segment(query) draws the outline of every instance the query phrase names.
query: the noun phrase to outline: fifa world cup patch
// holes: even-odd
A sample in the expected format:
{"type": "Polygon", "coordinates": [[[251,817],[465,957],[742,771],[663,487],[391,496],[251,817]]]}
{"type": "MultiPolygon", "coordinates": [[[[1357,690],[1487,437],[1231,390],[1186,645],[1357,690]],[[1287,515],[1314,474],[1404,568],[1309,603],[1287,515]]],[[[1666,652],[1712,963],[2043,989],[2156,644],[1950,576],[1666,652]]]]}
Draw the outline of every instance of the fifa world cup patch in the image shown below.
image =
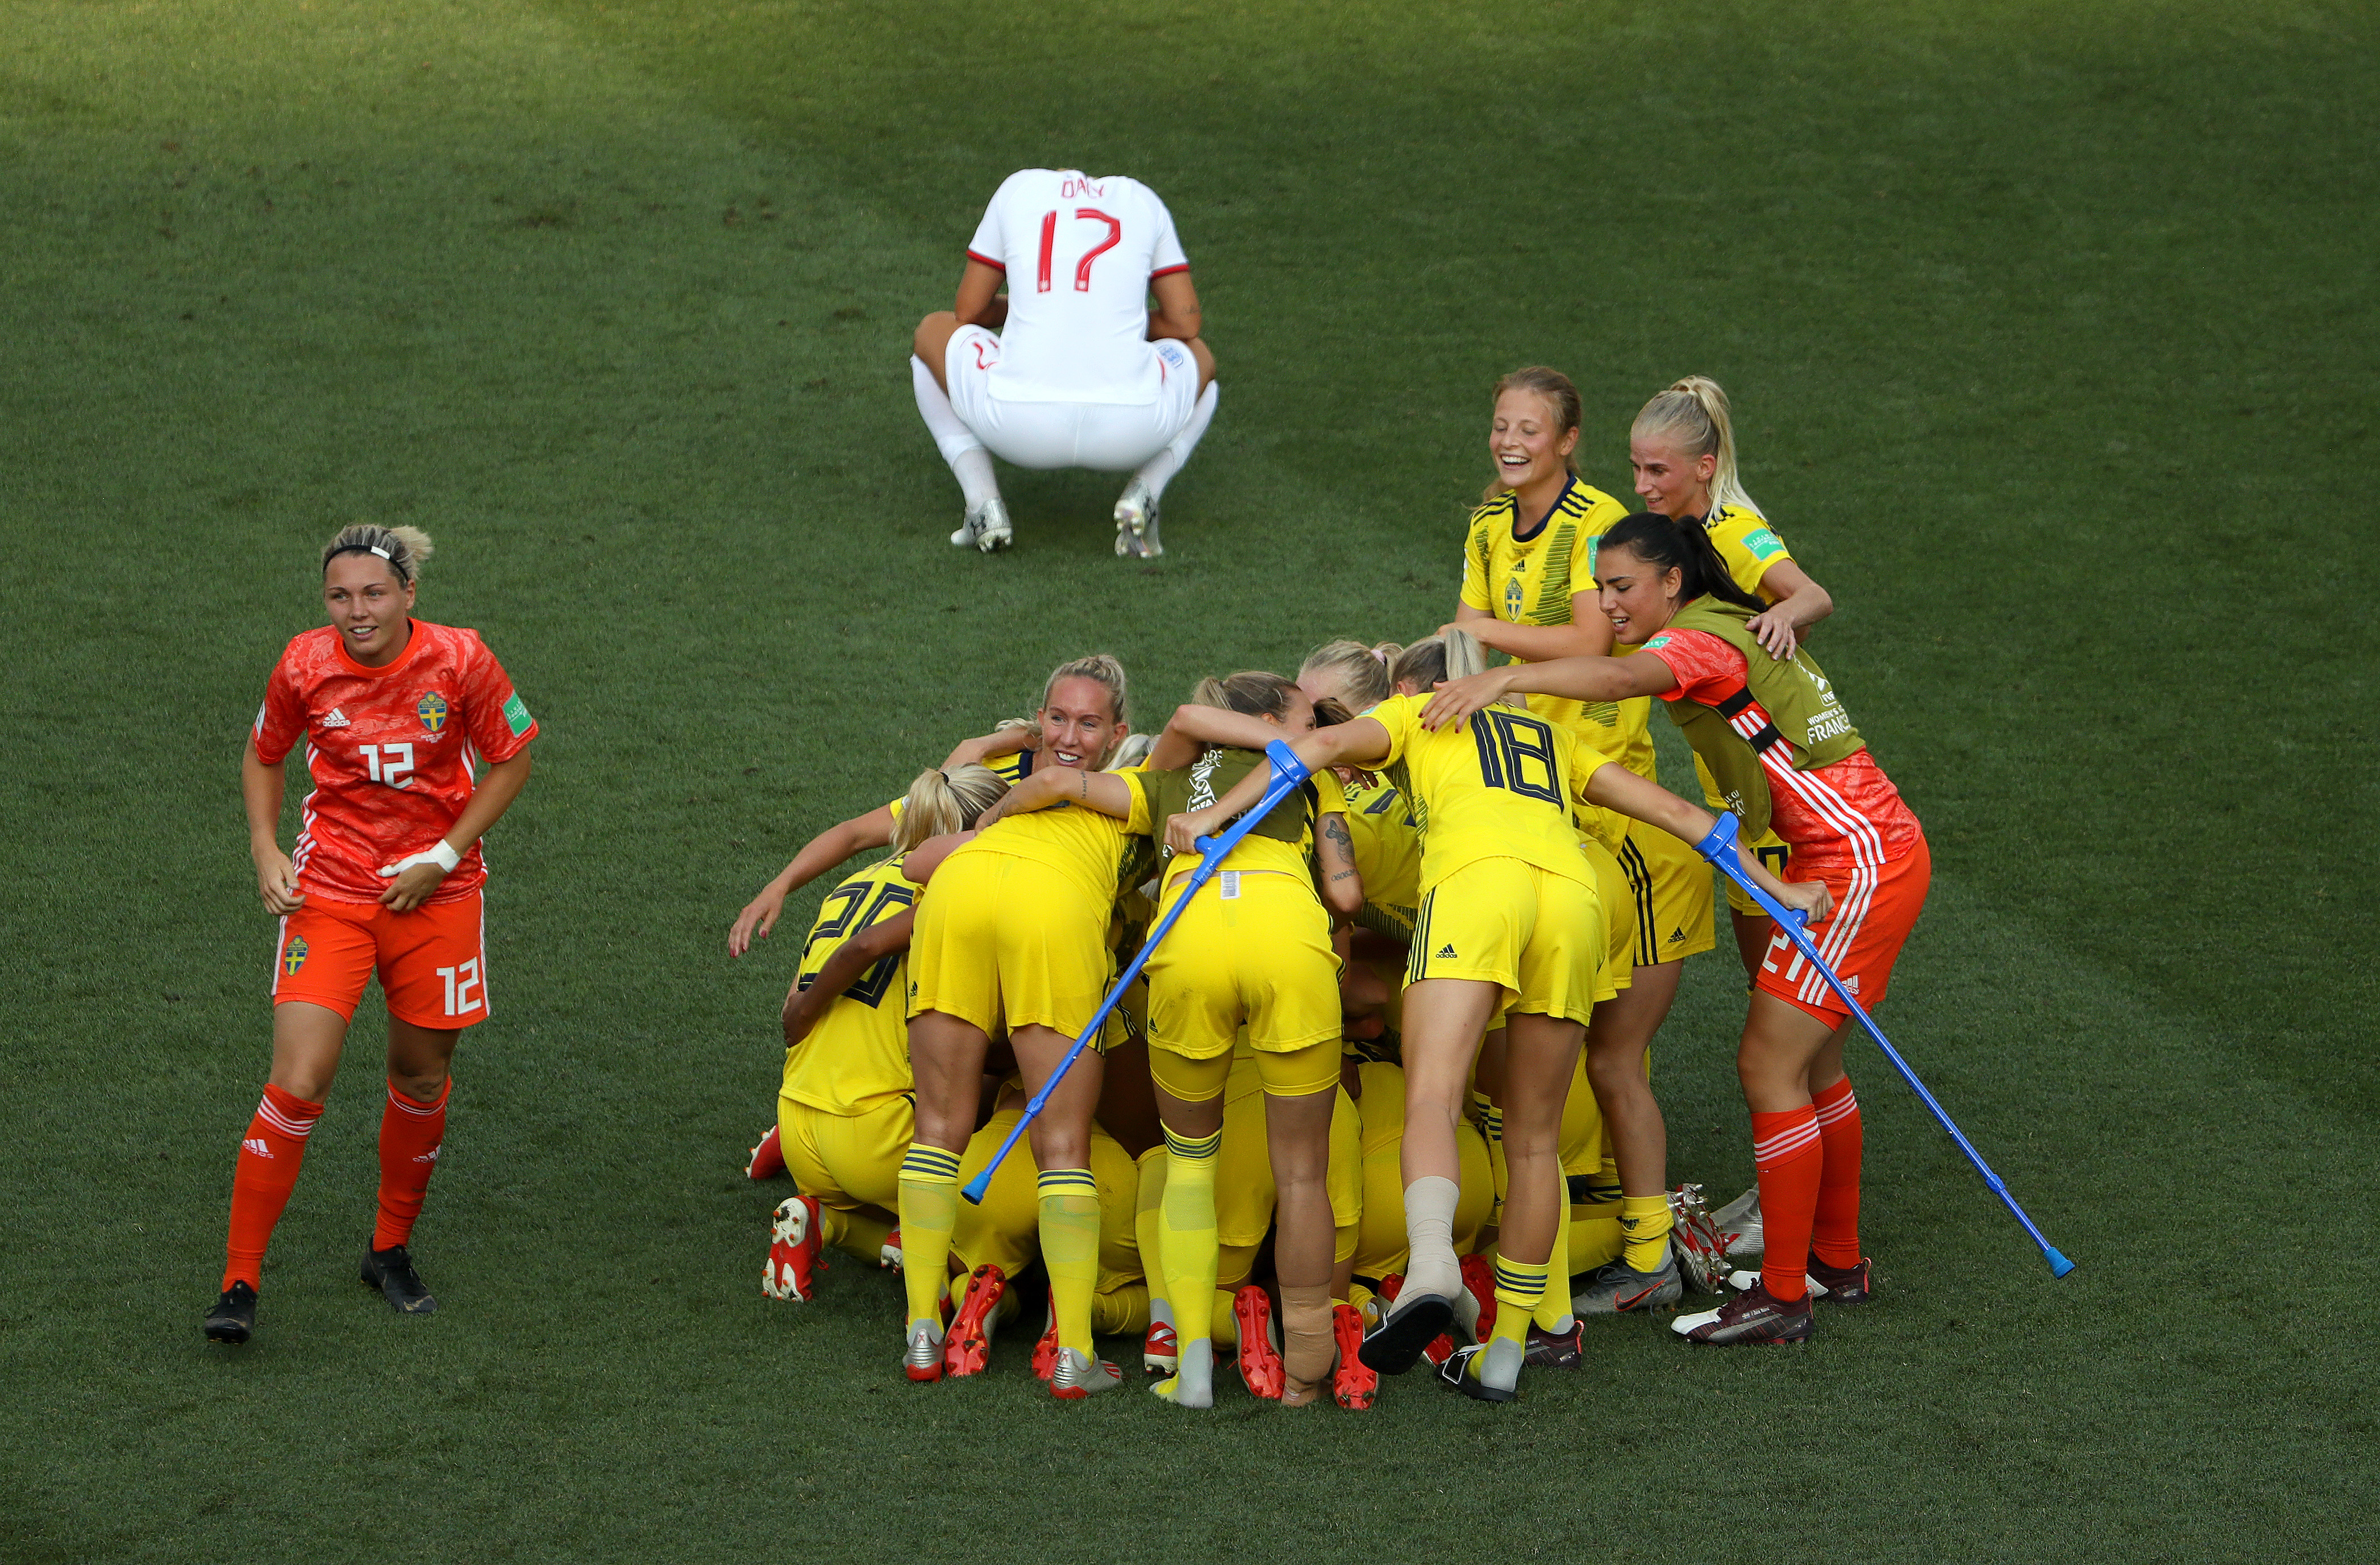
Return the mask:
{"type": "Polygon", "coordinates": [[[503,714],[512,734],[516,737],[527,734],[535,722],[525,704],[516,692],[505,703],[503,709],[503,714]]]}
{"type": "Polygon", "coordinates": [[[425,730],[432,734],[440,733],[447,719],[450,708],[446,698],[440,693],[432,691],[423,695],[417,704],[417,714],[425,730]]]}
{"type": "Polygon", "coordinates": [[[297,975],[309,956],[309,944],[301,936],[289,940],[282,955],[282,967],[285,974],[290,976],[297,975]]]}

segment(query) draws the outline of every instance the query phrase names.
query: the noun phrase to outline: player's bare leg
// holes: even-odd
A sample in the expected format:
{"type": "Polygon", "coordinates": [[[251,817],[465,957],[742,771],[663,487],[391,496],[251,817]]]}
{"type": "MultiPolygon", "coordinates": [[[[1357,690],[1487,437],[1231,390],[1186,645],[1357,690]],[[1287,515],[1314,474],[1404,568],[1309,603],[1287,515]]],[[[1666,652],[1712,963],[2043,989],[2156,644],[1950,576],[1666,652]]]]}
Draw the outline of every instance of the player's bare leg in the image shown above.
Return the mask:
{"type": "Polygon", "coordinates": [[[1151,558],[1163,553],[1159,530],[1160,506],[1164,487],[1189,458],[1212,419],[1219,398],[1213,355],[1201,339],[1193,338],[1184,342],[1197,367],[1200,394],[1189,420],[1169,443],[1135,473],[1114,508],[1117,529],[1116,552],[1120,557],[1151,558]]]}
{"type": "Polygon", "coordinates": [[[1014,533],[999,492],[990,453],[956,414],[948,396],[945,364],[949,343],[962,324],[953,311],[936,311],[923,318],[913,337],[913,390],[922,419],[963,490],[965,509],[961,528],[952,535],[952,544],[989,552],[1009,547],[1014,533]]]}

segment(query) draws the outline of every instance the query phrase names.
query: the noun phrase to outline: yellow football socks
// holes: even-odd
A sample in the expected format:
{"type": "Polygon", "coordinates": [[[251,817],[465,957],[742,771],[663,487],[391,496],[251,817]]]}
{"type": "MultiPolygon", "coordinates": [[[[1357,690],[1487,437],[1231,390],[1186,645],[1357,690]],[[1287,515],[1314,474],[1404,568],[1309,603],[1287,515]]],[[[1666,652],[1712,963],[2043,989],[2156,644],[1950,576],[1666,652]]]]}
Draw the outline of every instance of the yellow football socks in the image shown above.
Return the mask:
{"type": "Polygon", "coordinates": [[[898,1201],[903,1237],[905,1286],[909,1321],[929,1320],[939,1332],[942,1325],[941,1308],[959,1196],[960,1153],[913,1142],[904,1159],[898,1183],[898,1201]]]}
{"type": "Polygon", "coordinates": [[[1540,1284],[1538,1303],[1534,1313],[1535,1324],[1546,1331],[1558,1334],[1569,1331],[1574,1323],[1568,1289],[1568,1278],[1572,1274],[1568,1256],[1572,1224],[1566,1184],[1557,1204],[1557,1230],[1545,1274],[1548,1280],[1540,1284]],[[1549,1280],[1553,1279],[1563,1280],[1558,1287],[1549,1280]]]}
{"type": "Polygon", "coordinates": [[[1091,1357],[1091,1296],[1099,1286],[1099,1186],[1088,1169],[1047,1169],[1041,1174],[1041,1265],[1050,1274],[1050,1308],[1058,1319],[1058,1345],[1091,1357]]]}
{"type": "Polygon", "coordinates": [[[1622,1196],[1620,1221],[1626,1240],[1623,1253],[1630,1268],[1640,1272],[1658,1271],[1664,1266],[1673,1220],[1666,1197],[1657,1195],[1648,1196],[1622,1196]]]}
{"type": "Polygon", "coordinates": [[[1487,1350],[1473,1359],[1482,1383],[1508,1392],[1515,1388],[1525,1351],[1526,1332],[1548,1289],[1549,1265],[1522,1263],[1499,1256],[1495,1294],[1500,1307],[1487,1350]]]}
{"type": "Polygon", "coordinates": [[[1172,1328],[1174,1320],[1163,1273],[1161,1207],[1170,1155],[1163,1144],[1148,1149],[1136,1161],[1138,1171],[1135,1219],[1135,1239],[1148,1292],[1149,1312],[1152,1323],[1172,1328]]]}
{"type": "Polygon", "coordinates": [[[1182,1353],[1178,1376],[1159,1388],[1159,1392],[1184,1406],[1211,1406],[1212,1311],[1186,1305],[1187,1301],[1214,1300],[1220,1256],[1215,1199],[1215,1189],[1221,1133],[1189,1139],[1166,1129],[1167,1166],[1160,1213],[1161,1268],[1168,1299],[1186,1302],[1176,1313],[1175,1328],[1182,1353]]]}

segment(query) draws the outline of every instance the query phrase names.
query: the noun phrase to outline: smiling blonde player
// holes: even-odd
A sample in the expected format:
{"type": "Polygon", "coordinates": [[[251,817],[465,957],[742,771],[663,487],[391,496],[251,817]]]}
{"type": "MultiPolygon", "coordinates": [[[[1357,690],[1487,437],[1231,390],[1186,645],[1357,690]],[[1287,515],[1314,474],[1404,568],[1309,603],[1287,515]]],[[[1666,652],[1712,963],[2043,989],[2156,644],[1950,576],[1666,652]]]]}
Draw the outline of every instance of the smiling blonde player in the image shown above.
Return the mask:
{"type": "Polygon", "coordinates": [[[1154,191],[1135,179],[1034,167],[1009,176],[991,201],[970,244],[953,309],[925,316],[913,336],[913,386],[921,416],[963,489],[966,512],[951,543],[989,552],[1010,547],[1014,532],[990,462],[992,454],[1024,467],[1134,472],[1114,510],[1117,555],[1160,555],[1158,516],[1162,491],[1201,439],[1217,404],[1214,358],[1200,338],[1201,310],[1171,213],[1154,191]]]}
{"type": "Polygon", "coordinates": [[[252,1335],[263,1252],[296,1183],[365,987],[377,972],[388,1010],[387,1094],[380,1134],[379,1214],[360,1277],[401,1313],[430,1313],[436,1302],[416,1270],[407,1246],[443,1138],[451,1058],[463,1031],[489,1015],[481,894],[486,873],[479,843],[526,784],[537,726],[502,667],[473,631],[433,625],[410,615],[431,540],[418,529],[358,524],[344,529],[322,550],[322,601],[330,625],[292,638],[272,674],[242,763],[242,792],[263,905],[282,920],[273,983],[273,1069],[237,1159],[222,1295],[204,1321],[208,1340],[237,1345],[252,1335]],[[276,844],[286,756],[301,744],[310,782],[298,839],[287,855],[276,844]]]}

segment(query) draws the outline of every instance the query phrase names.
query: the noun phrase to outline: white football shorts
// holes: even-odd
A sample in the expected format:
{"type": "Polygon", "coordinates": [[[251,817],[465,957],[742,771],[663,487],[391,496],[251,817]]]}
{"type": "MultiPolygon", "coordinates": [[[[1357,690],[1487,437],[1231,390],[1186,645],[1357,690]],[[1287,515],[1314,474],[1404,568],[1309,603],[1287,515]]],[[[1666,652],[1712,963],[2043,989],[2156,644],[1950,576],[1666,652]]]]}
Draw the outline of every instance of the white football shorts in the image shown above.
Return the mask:
{"type": "Polygon", "coordinates": [[[1122,405],[1101,402],[1009,401],[990,394],[989,372],[1000,363],[1001,338],[984,326],[962,326],[950,340],[945,358],[945,382],[954,413],[994,455],[1015,466],[1038,469],[1078,468],[1120,472],[1136,469],[1170,443],[1190,420],[1199,394],[1197,365],[1186,345],[1170,338],[1147,345],[1163,370],[1159,398],[1148,405],[1122,405]]]}

